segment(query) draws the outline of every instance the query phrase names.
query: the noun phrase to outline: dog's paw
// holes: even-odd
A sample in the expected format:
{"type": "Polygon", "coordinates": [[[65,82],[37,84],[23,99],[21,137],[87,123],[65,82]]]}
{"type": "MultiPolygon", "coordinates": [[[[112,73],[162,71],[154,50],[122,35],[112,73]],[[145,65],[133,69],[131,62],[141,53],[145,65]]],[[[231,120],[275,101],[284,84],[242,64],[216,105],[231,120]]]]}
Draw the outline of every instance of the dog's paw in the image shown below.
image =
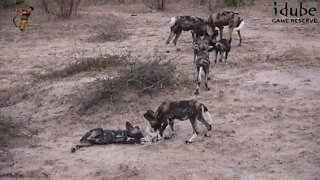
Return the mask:
{"type": "Polygon", "coordinates": [[[71,153],[74,153],[76,150],[76,148],[74,147],[71,148],[71,153]]]}
{"type": "Polygon", "coordinates": [[[211,131],[209,131],[205,133],[204,136],[207,137],[211,137],[211,131]]]}
{"type": "Polygon", "coordinates": [[[190,144],[194,142],[195,141],[186,140],[186,142],[184,143],[190,144]]]}

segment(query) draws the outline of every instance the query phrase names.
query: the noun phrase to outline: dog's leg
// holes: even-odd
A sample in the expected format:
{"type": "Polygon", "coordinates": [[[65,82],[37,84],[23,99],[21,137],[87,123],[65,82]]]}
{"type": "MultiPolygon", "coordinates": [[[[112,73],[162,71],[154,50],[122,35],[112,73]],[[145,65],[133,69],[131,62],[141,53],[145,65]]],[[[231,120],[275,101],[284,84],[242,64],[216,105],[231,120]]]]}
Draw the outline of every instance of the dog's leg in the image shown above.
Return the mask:
{"type": "Polygon", "coordinates": [[[217,61],[218,50],[216,48],[215,53],[215,61],[214,61],[216,65],[217,61]]]}
{"type": "Polygon", "coordinates": [[[221,49],[219,52],[220,55],[219,62],[222,62],[223,57],[223,53],[221,49]]]}
{"type": "Polygon", "coordinates": [[[240,35],[240,30],[237,31],[239,38],[239,46],[241,46],[242,40],[241,33],[240,35]]]}
{"type": "Polygon", "coordinates": [[[174,131],[173,127],[174,123],[174,119],[169,119],[169,123],[170,127],[169,129],[171,129],[168,131],[171,131],[167,134],[169,135],[167,135],[163,138],[168,139],[169,139],[174,135],[174,131]]]}
{"type": "Polygon", "coordinates": [[[208,123],[203,116],[203,114],[201,113],[198,118],[199,121],[203,123],[206,127],[207,129],[207,133],[206,131],[205,136],[210,137],[211,136],[209,132],[211,132],[212,128],[211,124],[208,123]]]}
{"type": "Polygon", "coordinates": [[[101,143],[101,138],[103,137],[103,133],[104,133],[102,128],[99,128],[92,130],[90,136],[86,138],[86,141],[90,141],[90,142],[98,144],[101,143]]]}
{"type": "Polygon", "coordinates": [[[199,133],[197,127],[197,122],[195,117],[191,117],[193,118],[190,118],[190,121],[192,125],[193,131],[193,133],[190,139],[186,141],[186,143],[190,143],[194,142],[197,137],[199,133]]]}
{"type": "Polygon", "coordinates": [[[162,139],[164,131],[166,128],[168,124],[168,120],[166,118],[163,122],[162,120],[161,127],[160,126],[159,131],[160,139],[162,139]]]}
{"type": "Polygon", "coordinates": [[[87,142],[83,142],[80,144],[78,144],[72,147],[71,149],[71,153],[72,153],[81,148],[86,147],[92,146],[95,144],[89,141],[85,141],[87,142]]]}
{"type": "Polygon", "coordinates": [[[228,51],[226,51],[225,54],[225,64],[228,56],[228,51]]]}
{"type": "Polygon", "coordinates": [[[186,143],[193,143],[197,137],[199,135],[195,132],[193,132],[192,136],[188,141],[187,139],[186,143]]]}
{"type": "Polygon", "coordinates": [[[197,86],[196,90],[195,95],[198,95],[200,90],[199,91],[200,87],[201,79],[202,66],[198,67],[197,68],[197,75],[198,73],[197,80],[197,86]]]}
{"type": "Polygon", "coordinates": [[[166,42],[166,44],[170,44],[169,43],[173,38],[175,34],[172,30],[171,31],[168,38],[166,42]]]}
{"type": "Polygon", "coordinates": [[[220,34],[220,39],[222,39],[223,35],[223,31],[224,27],[223,26],[219,28],[220,34]]]}
{"type": "Polygon", "coordinates": [[[175,134],[174,129],[174,119],[169,119],[169,123],[171,131],[169,135],[170,137],[170,138],[175,134]]]}
{"type": "Polygon", "coordinates": [[[207,90],[210,90],[210,88],[208,84],[209,68],[209,66],[207,66],[204,68],[205,76],[205,85],[207,90]]]}
{"type": "Polygon", "coordinates": [[[175,37],[173,41],[174,45],[176,46],[178,38],[179,38],[182,32],[182,30],[178,32],[177,32],[175,37]]]}

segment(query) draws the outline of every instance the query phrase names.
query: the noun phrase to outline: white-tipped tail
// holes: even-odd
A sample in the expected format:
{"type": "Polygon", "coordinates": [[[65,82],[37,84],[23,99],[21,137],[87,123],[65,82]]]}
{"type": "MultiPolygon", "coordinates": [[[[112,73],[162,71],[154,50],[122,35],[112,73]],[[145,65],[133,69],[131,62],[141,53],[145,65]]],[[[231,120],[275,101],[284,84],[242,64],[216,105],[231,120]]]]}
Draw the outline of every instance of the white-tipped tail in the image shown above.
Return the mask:
{"type": "Polygon", "coordinates": [[[169,22],[169,26],[172,27],[175,25],[176,21],[176,17],[172,17],[172,18],[169,22]]]}
{"type": "Polygon", "coordinates": [[[237,31],[241,30],[244,26],[245,25],[244,21],[242,21],[239,26],[234,29],[237,31]]]}
{"type": "Polygon", "coordinates": [[[198,76],[199,83],[201,80],[201,76],[203,68],[201,65],[198,76]]]}
{"type": "Polygon", "coordinates": [[[211,124],[213,123],[211,116],[209,112],[210,111],[206,111],[204,114],[206,115],[208,119],[208,123],[211,124]]]}
{"type": "Polygon", "coordinates": [[[205,108],[203,104],[202,109],[202,113],[206,120],[207,120],[209,124],[212,124],[213,123],[212,118],[209,112],[210,111],[206,111],[204,110],[205,108]]]}

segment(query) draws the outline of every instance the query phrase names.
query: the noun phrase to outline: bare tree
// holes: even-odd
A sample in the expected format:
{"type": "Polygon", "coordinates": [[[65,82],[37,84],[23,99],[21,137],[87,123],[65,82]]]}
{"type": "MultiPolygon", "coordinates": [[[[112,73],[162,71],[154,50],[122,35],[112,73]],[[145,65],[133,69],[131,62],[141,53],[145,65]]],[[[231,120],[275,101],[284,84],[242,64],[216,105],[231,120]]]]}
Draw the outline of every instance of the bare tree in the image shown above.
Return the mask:
{"type": "Polygon", "coordinates": [[[73,14],[77,14],[77,11],[80,4],[81,0],[53,0],[55,1],[49,0],[41,0],[41,3],[44,9],[47,14],[53,14],[63,18],[71,18],[69,17],[73,14]]]}
{"type": "Polygon", "coordinates": [[[47,14],[50,14],[51,10],[50,12],[49,5],[49,1],[47,0],[41,0],[41,3],[44,9],[47,14]]]}
{"type": "Polygon", "coordinates": [[[156,9],[162,11],[165,9],[166,4],[166,0],[145,0],[143,1],[145,5],[151,9],[156,9]]]}
{"type": "Polygon", "coordinates": [[[165,8],[166,0],[158,0],[158,10],[164,10],[165,8]]]}

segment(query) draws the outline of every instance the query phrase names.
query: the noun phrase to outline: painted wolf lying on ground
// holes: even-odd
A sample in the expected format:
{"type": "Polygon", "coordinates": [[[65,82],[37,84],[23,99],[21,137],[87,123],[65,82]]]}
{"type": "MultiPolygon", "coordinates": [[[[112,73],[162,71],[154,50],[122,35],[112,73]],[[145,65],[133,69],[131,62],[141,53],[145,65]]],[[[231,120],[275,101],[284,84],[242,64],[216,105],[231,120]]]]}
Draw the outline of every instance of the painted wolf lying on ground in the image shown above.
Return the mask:
{"type": "Polygon", "coordinates": [[[144,136],[142,132],[139,127],[140,126],[133,126],[128,122],[126,122],[126,130],[104,130],[101,128],[97,128],[89,130],[88,132],[84,134],[80,140],[80,144],[77,144],[72,147],[71,150],[72,153],[81,148],[96,145],[101,145],[117,143],[126,144],[130,144],[141,143],[142,139],[144,136]]]}

